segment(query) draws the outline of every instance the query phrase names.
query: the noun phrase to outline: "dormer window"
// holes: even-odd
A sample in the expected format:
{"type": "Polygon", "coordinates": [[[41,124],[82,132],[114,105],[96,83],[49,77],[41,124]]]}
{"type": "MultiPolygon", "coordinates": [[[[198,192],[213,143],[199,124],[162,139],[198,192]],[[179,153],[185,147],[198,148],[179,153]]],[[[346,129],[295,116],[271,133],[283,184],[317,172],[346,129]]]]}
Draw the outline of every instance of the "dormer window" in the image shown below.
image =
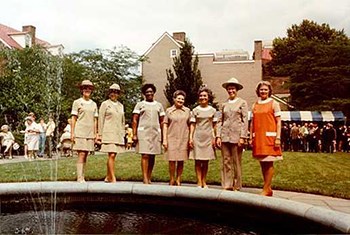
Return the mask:
{"type": "Polygon", "coordinates": [[[170,57],[173,58],[177,56],[177,49],[171,49],[170,52],[170,57]]]}

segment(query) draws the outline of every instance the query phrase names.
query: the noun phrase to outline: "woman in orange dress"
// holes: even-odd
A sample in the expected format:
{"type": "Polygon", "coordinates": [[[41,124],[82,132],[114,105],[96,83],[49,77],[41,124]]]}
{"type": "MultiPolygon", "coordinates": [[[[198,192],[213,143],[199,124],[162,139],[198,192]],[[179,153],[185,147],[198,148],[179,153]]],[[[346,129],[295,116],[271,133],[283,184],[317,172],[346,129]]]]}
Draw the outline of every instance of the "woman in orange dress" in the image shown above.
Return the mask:
{"type": "Polygon", "coordinates": [[[271,98],[272,90],[271,84],[266,81],[262,81],[257,84],[256,91],[259,100],[253,104],[252,113],[252,118],[250,128],[250,142],[253,148],[253,157],[258,160],[259,160],[264,180],[263,190],[260,195],[268,196],[272,196],[273,192],[271,186],[274,170],[273,161],[282,160],[281,143],[280,139],[281,135],[281,113],[279,104],[271,98]]]}

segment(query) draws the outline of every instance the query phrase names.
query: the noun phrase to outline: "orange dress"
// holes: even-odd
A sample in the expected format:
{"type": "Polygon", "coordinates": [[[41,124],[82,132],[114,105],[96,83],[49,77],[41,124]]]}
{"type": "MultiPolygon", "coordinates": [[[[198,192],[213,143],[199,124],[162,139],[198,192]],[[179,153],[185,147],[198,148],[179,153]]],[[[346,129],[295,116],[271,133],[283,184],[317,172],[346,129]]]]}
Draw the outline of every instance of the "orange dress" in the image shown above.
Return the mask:
{"type": "Polygon", "coordinates": [[[264,158],[267,156],[271,156],[278,157],[282,155],[281,148],[275,146],[275,141],[277,134],[277,125],[275,117],[276,109],[275,111],[273,106],[274,102],[271,98],[271,100],[267,102],[256,102],[253,107],[252,114],[253,112],[253,134],[252,132],[253,138],[253,156],[256,158],[264,158]]]}

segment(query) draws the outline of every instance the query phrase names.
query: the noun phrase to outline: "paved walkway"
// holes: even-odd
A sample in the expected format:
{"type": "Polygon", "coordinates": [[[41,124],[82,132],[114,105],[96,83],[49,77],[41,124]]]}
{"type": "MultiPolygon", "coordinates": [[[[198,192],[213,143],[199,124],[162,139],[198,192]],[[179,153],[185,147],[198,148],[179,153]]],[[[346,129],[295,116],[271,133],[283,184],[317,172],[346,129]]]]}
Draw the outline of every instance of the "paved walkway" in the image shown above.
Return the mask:
{"type": "MultiPolygon", "coordinates": [[[[274,198],[281,198],[299,202],[301,202],[325,208],[350,214],[350,200],[325,196],[311,194],[295,192],[285,191],[274,190],[274,198]]],[[[10,160],[8,159],[0,159],[0,164],[16,163],[20,162],[29,161],[22,156],[14,156],[14,158],[10,160]]],[[[241,192],[246,192],[250,193],[259,194],[262,189],[252,188],[243,188],[241,192]]],[[[52,159],[42,158],[38,158],[38,160],[47,160],[58,159],[54,155],[52,159]]],[[[218,186],[208,186],[211,188],[221,188],[218,186]]],[[[195,186],[190,184],[183,184],[189,186],[195,186]]],[[[162,184],[164,183],[159,183],[162,184]]]]}

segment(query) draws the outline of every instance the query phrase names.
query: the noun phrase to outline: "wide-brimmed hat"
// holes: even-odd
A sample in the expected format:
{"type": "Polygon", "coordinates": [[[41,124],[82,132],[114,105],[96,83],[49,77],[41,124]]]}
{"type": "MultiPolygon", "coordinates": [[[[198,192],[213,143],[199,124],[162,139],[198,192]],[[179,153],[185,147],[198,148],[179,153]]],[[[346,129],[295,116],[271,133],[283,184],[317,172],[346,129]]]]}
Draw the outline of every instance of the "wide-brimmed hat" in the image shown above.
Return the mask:
{"type": "Polygon", "coordinates": [[[79,86],[80,88],[86,86],[92,87],[93,88],[94,87],[93,83],[89,80],[83,80],[79,86]]]}
{"type": "Polygon", "coordinates": [[[25,119],[26,121],[29,120],[33,121],[33,118],[31,116],[27,116],[25,119]]]}
{"type": "Polygon", "coordinates": [[[243,85],[241,85],[237,79],[233,77],[231,78],[222,84],[222,87],[226,89],[226,88],[228,85],[232,85],[236,86],[237,90],[239,90],[243,89],[243,85]]]}
{"type": "Polygon", "coordinates": [[[120,86],[117,84],[116,83],[112,84],[109,88],[109,90],[119,90],[120,92],[120,86]]]}

